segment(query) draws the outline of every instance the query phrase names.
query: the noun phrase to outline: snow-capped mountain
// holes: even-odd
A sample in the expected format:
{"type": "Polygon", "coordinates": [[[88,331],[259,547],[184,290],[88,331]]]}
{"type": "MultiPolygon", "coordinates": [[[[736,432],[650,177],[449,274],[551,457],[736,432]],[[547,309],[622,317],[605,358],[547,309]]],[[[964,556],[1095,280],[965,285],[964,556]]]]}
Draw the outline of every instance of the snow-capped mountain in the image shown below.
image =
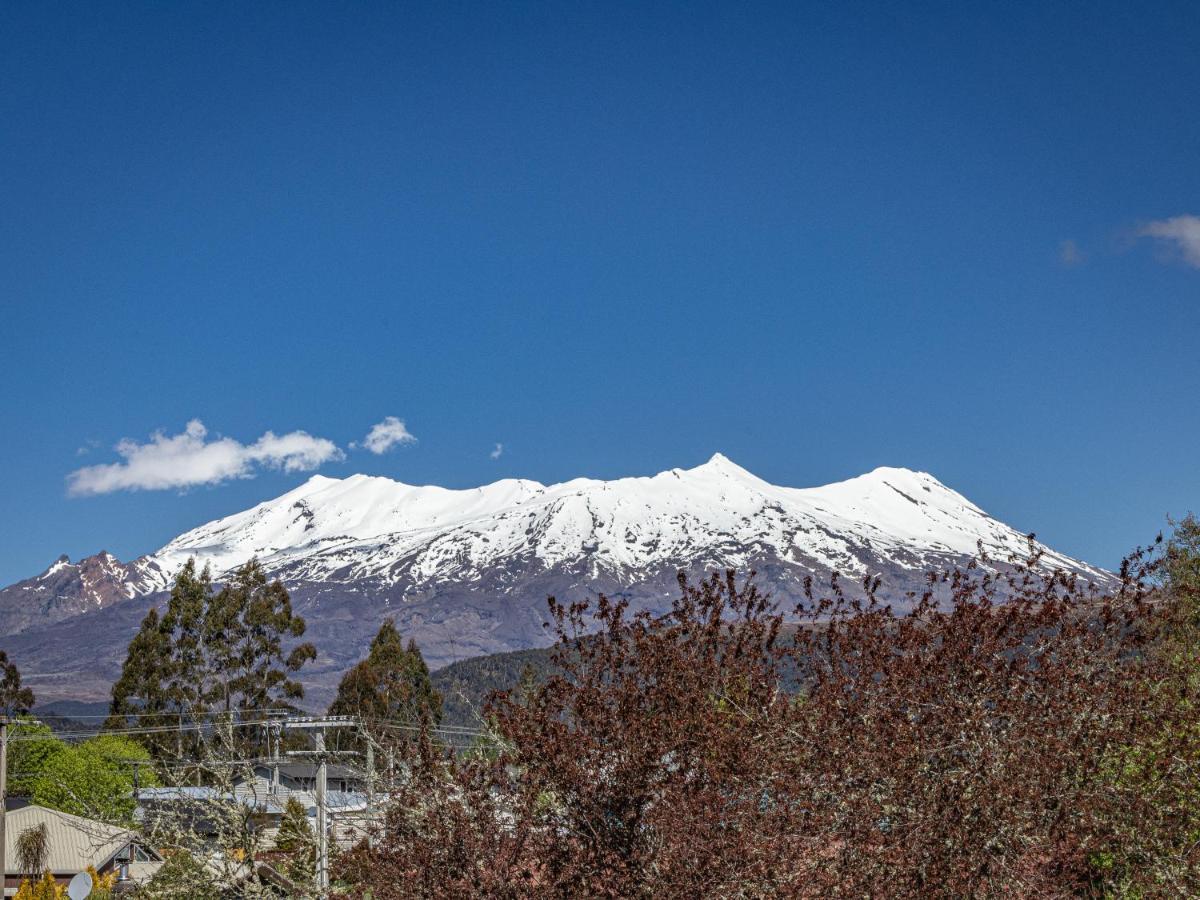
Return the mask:
{"type": "MultiPolygon", "coordinates": [[[[2,643],[36,679],[41,668],[70,680],[70,660],[46,656],[47,628],[79,630],[80,639],[96,643],[104,666],[114,673],[138,617],[157,601],[188,557],[210,567],[216,579],[253,557],[287,584],[323,656],[308,676],[319,696],[359,656],[383,617],[393,615],[402,631],[416,638],[432,666],[463,657],[544,644],[545,597],[575,598],[602,592],[625,595],[636,606],[661,607],[674,592],[677,570],[756,569],[761,583],[783,600],[797,596],[806,576],[879,574],[896,598],[917,587],[924,569],[965,560],[981,546],[996,560],[1025,554],[1028,540],[928,474],[885,467],[846,481],[815,488],[789,488],[769,484],[719,454],[696,468],[610,481],[578,479],[550,486],[527,480],[505,480],[467,491],[406,484],[358,474],[341,480],[317,476],[282,496],[184,533],[156,552],[124,565],[105,553],[74,564],[62,558],[41,575],[0,591],[2,643]]],[[[1043,565],[1068,569],[1102,585],[1113,578],[1102,570],[1046,549],[1043,565]]]]}
{"type": "MultiPolygon", "coordinates": [[[[666,566],[744,567],[767,555],[817,570],[836,570],[855,577],[890,566],[915,570],[948,557],[974,554],[978,541],[998,559],[1026,550],[1026,536],[997,521],[928,474],[886,467],[843,482],[805,490],[773,486],[718,454],[701,467],[613,481],[578,479],[551,486],[524,480],[505,480],[470,490],[410,486],[386,478],[357,475],[341,480],[317,476],[284,496],[182,534],[150,558],[160,573],[168,577],[191,556],[220,575],[256,555],[266,568],[293,582],[408,584],[416,588],[438,583],[474,583],[517,561],[525,572],[577,566],[589,577],[625,578],[631,583],[666,566]]],[[[1104,572],[1048,550],[1046,563],[1103,578],[1104,572]]]]}
{"type": "Polygon", "coordinates": [[[151,557],[143,557],[125,565],[107,551],[102,551],[73,564],[66,555],[61,556],[40,575],[17,583],[0,591],[0,634],[11,634],[36,625],[57,621],[101,609],[118,602],[161,589],[166,580],[162,569],[151,557]]]}

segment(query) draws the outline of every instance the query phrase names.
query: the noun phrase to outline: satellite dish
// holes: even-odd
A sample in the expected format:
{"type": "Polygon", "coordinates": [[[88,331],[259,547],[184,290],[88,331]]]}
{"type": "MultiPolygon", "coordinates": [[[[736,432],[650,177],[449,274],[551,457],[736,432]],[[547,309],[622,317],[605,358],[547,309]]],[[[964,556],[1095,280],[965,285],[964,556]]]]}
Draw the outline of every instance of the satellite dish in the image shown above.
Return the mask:
{"type": "Polygon", "coordinates": [[[74,876],[68,886],[67,894],[70,900],[85,900],[91,892],[93,887],[93,882],[89,873],[85,871],[79,873],[74,876]]]}

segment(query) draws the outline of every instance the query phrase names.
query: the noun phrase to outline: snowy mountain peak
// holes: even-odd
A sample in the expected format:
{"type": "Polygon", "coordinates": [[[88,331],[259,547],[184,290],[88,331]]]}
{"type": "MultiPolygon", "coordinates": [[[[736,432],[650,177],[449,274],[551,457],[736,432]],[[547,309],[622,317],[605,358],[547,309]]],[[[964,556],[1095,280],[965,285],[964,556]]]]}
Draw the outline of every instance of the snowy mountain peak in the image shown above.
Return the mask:
{"type": "Polygon", "coordinates": [[[43,620],[55,621],[81,613],[103,608],[130,598],[159,590],[169,582],[168,577],[156,562],[146,556],[125,565],[107,551],[100,552],[73,562],[64,554],[54,561],[43,573],[0,590],[0,634],[9,633],[43,620]]]}
{"type": "Polygon", "coordinates": [[[711,456],[709,460],[696,468],[699,470],[706,470],[736,472],[745,472],[749,474],[746,470],[739,466],[726,456],[720,452],[716,452],[711,456]]]}
{"type": "MultiPolygon", "coordinates": [[[[886,466],[841,482],[809,489],[772,486],[719,453],[695,468],[606,481],[582,478],[548,486],[530,480],[507,479],[467,490],[409,485],[380,476],[356,475],[341,479],[316,476],[283,496],[181,535],[151,557],[163,573],[173,573],[191,556],[220,575],[253,557],[288,580],[430,584],[481,580],[497,569],[569,570],[630,579],[671,566],[745,567],[767,557],[811,568],[861,575],[884,564],[914,571],[939,560],[973,555],[980,541],[997,559],[1024,552],[1025,535],[999,522],[927,473],[886,466]]],[[[1058,554],[1048,553],[1047,562],[1104,579],[1106,573],[1058,554]]]]}
{"type": "Polygon", "coordinates": [[[708,461],[688,471],[697,474],[708,474],[725,477],[746,479],[761,483],[759,478],[746,469],[740,466],[724,455],[718,452],[713,455],[708,461]]]}
{"type": "Polygon", "coordinates": [[[312,488],[319,487],[326,484],[339,481],[340,479],[320,474],[314,474],[307,479],[302,488],[312,488]]]}

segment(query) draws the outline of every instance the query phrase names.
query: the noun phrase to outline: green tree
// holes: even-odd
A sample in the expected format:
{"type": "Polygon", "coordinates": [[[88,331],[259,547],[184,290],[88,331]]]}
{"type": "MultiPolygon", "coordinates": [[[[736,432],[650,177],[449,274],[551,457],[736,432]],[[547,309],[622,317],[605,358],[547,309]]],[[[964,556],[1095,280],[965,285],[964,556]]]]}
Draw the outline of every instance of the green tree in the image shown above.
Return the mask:
{"type": "Polygon", "coordinates": [[[212,708],[230,712],[234,710],[261,710],[303,699],[303,686],[291,676],[317,656],[312,643],[299,644],[285,651],[285,640],[301,638],[307,629],[304,619],[293,612],[288,592],[278,580],[270,582],[257,560],[253,559],[233,572],[229,582],[209,602],[204,625],[212,685],[209,698],[212,708]]]}
{"type": "Polygon", "coordinates": [[[303,698],[303,687],[293,675],[317,655],[312,643],[296,643],[306,630],[304,619],[294,613],[288,593],[280,581],[269,581],[256,559],[237,569],[220,591],[215,591],[208,568],[198,573],[193,559],[188,561],[177,575],[163,616],[150,609],[130,644],[120,677],[113,687],[107,728],[118,729],[134,721],[143,725],[174,725],[175,729],[154,734],[147,743],[158,758],[189,756],[203,738],[193,726],[217,712],[228,714],[266,709],[303,698]]]}
{"type": "Polygon", "coordinates": [[[329,708],[329,715],[356,715],[366,718],[378,717],[382,713],[381,690],[380,679],[375,669],[364,658],[347,671],[340,681],[335,699],[329,708]]]}
{"type": "Polygon", "coordinates": [[[66,749],[67,745],[53,735],[51,728],[42,722],[28,718],[18,720],[10,729],[9,757],[8,762],[9,774],[8,791],[15,796],[29,797],[32,793],[35,780],[46,770],[52,757],[66,749]]]}
{"type": "Polygon", "coordinates": [[[1181,521],[1169,520],[1174,529],[1163,554],[1164,575],[1167,586],[1179,596],[1190,600],[1194,606],[1200,606],[1200,522],[1194,514],[1188,513],[1181,521]]]}
{"type": "Polygon", "coordinates": [[[442,697],[433,687],[428,668],[418,647],[411,639],[406,647],[393,619],[387,618],[372,642],[367,657],[349,670],[340,682],[337,694],[329,709],[329,715],[353,715],[361,717],[368,725],[383,723],[415,725],[439,725],[442,717],[442,697]]]}
{"type": "MultiPolygon", "coordinates": [[[[105,724],[106,729],[126,728],[131,724],[158,726],[179,723],[167,696],[167,681],[171,673],[171,647],[170,634],[164,627],[156,610],[152,607],[142,620],[139,630],[130,642],[120,675],[112,687],[109,716],[105,724]]],[[[157,751],[163,746],[165,738],[162,734],[147,735],[149,745],[157,751]]]]}
{"type": "Polygon", "coordinates": [[[315,837],[308,821],[307,813],[303,804],[293,795],[288,800],[285,806],[276,840],[276,849],[286,858],[282,871],[290,879],[302,885],[311,885],[315,877],[316,850],[315,837]]]}
{"type": "Polygon", "coordinates": [[[214,884],[214,875],[192,854],[181,849],[168,854],[163,864],[146,884],[137,892],[136,896],[148,900],[205,900],[218,894],[214,884]]]}
{"type": "Polygon", "coordinates": [[[1172,533],[1153,562],[1163,594],[1164,608],[1170,611],[1157,652],[1171,663],[1176,673],[1200,688],[1200,671],[1195,662],[1200,641],[1200,520],[1189,512],[1182,520],[1169,519],[1172,533]]]}
{"type": "Polygon", "coordinates": [[[122,727],[130,716],[153,719],[148,724],[162,724],[184,712],[194,716],[202,714],[206,671],[204,647],[201,638],[201,623],[212,592],[211,580],[207,568],[197,577],[194,560],[189,559],[177,575],[163,617],[153,608],[148,611],[128,648],[121,675],[112,689],[108,727],[122,727]]]}
{"type": "Polygon", "coordinates": [[[22,687],[20,673],[16,664],[10,661],[4,651],[0,651],[0,711],[10,717],[27,713],[34,704],[35,698],[31,689],[27,687],[22,687]]]}
{"type": "Polygon", "coordinates": [[[202,715],[206,709],[206,695],[210,689],[210,678],[207,670],[204,625],[206,611],[212,601],[213,589],[210,571],[207,566],[197,576],[194,559],[189,559],[176,578],[162,623],[163,630],[169,637],[169,665],[165,674],[163,686],[166,699],[171,708],[194,718],[202,715]]]}
{"type": "Polygon", "coordinates": [[[29,797],[37,804],[69,813],[114,823],[131,824],[136,802],[133,796],[135,765],[138,769],[138,780],[141,786],[152,786],[158,783],[150,763],[151,757],[144,746],[125,736],[103,734],[79,744],[66,744],[55,739],[42,755],[36,769],[25,774],[29,788],[29,797]]]}

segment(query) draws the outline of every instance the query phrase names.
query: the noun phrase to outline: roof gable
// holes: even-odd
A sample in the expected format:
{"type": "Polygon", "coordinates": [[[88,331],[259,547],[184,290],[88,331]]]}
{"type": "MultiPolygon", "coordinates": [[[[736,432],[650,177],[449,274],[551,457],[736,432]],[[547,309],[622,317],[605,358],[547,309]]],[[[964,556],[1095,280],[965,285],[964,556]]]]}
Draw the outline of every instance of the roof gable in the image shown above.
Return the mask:
{"type": "Polygon", "coordinates": [[[129,843],[137,839],[137,833],[129,829],[35,805],[30,805],[6,814],[5,843],[5,860],[9,875],[17,873],[17,843],[22,833],[41,824],[46,825],[48,844],[47,867],[54,873],[72,873],[82,871],[91,865],[101,868],[129,843]]]}

